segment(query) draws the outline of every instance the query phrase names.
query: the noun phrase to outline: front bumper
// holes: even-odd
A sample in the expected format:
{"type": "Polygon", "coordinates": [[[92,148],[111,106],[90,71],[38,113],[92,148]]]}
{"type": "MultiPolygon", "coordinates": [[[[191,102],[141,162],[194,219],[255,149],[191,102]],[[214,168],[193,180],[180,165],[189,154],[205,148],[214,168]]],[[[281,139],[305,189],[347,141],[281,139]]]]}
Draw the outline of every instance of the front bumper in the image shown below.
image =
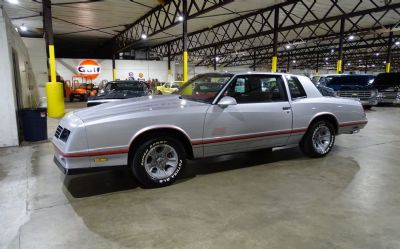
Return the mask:
{"type": "Polygon", "coordinates": [[[361,99],[359,100],[363,106],[376,106],[378,104],[378,100],[376,98],[373,98],[369,99],[361,99]]]}
{"type": "Polygon", "coordinates": [[[118,168],[124,168],[128,166],[117,166],[99,167],[79,168],[67,168],[58,160],[56,156],[54,156],[53,161],[62,172],[65,175],[73,175],[89,173],[97,172],[115,169],[118,168]]]}

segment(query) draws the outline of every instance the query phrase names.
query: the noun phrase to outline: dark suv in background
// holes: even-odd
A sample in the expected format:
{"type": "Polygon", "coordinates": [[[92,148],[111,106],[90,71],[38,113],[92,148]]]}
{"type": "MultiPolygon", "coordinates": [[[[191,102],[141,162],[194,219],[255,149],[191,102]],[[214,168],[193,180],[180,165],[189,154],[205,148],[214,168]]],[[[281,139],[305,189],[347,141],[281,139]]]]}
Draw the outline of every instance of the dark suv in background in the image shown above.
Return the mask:
{"type": "Polygon", "coordinates": [[[374,85],[378,91],[378,93],[377,100],[378,98],[378,103],[387,104],[400,104],[400,73],[380,73],[376,78],[374,82],[374,85]]]}
{"type": "Polygon", "coordinates": [[[319,88],[326,89],[330,89],[335,92],[336,97],[344,97],[358,99],[366,109],[370,108],[378,104],[377,97],[378,93],[373,83],[376,76],[370,75],[355,75],[331,75],[319,81],[319,88]]]}

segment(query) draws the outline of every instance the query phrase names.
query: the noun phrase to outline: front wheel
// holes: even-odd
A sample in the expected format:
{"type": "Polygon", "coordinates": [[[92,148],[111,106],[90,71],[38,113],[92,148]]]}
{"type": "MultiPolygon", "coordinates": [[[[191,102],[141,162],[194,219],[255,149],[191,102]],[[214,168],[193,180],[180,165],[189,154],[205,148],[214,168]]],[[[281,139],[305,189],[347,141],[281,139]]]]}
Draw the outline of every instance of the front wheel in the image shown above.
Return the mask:
{"type": "Polygon", "coordinates": [[[173,183],[178,175],[182,170],[186,162],[186,157],[184,148],[181,143],[172,137],[168,136],[158,135],[147,139],[141,143],[133,153],[131,162],[130,163],[131,168],[138,181],[147,187],[161,187],[169,185],[173,183]]]}
{"type": "Polygon", "coordinates": [[[307,132],[300,143],[300,147],[304,154],[310,157],[316,158],[325,156],[330,152],[334,144],[335,140],[335,130],[333,126],[329,121],[322,120],[311,124],[307,132]]]}

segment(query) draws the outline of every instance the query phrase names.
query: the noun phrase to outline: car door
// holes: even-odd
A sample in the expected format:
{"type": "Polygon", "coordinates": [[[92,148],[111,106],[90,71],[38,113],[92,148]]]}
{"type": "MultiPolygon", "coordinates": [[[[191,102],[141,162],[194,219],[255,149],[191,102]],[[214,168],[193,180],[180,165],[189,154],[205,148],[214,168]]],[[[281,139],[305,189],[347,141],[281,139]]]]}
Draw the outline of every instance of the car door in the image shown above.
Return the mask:
{"type": "Polygon", "coordinates": [[[266,75],[247,74],[237,76],[231,82],[221,97],[228,96],[235,98],[238,105],[231,105],[224,108],[216,104],[211,106],[208,110],[205,120],[203,135],[204,155],[209,156],[271,147],[285,145],[290,135],[292,127],[292,115],[285,85],[281,75],[266,75]]]}

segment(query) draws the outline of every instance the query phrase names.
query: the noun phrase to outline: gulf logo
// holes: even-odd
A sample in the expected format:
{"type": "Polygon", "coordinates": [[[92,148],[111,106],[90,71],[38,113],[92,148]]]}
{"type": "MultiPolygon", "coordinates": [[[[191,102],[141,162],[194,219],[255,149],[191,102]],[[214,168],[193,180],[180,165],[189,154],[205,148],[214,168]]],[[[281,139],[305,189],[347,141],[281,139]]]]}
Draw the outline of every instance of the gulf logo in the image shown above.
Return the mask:
{"type": "Polygon", "coordinates": [[[94,60],[86,59],[87,60],[82,60],[79,64],[77,68],[79,75],[80,75],[88,79],[96,79],[99,75],[101,71],[101,68],[99,64],[95,61],[94,60]]]}

